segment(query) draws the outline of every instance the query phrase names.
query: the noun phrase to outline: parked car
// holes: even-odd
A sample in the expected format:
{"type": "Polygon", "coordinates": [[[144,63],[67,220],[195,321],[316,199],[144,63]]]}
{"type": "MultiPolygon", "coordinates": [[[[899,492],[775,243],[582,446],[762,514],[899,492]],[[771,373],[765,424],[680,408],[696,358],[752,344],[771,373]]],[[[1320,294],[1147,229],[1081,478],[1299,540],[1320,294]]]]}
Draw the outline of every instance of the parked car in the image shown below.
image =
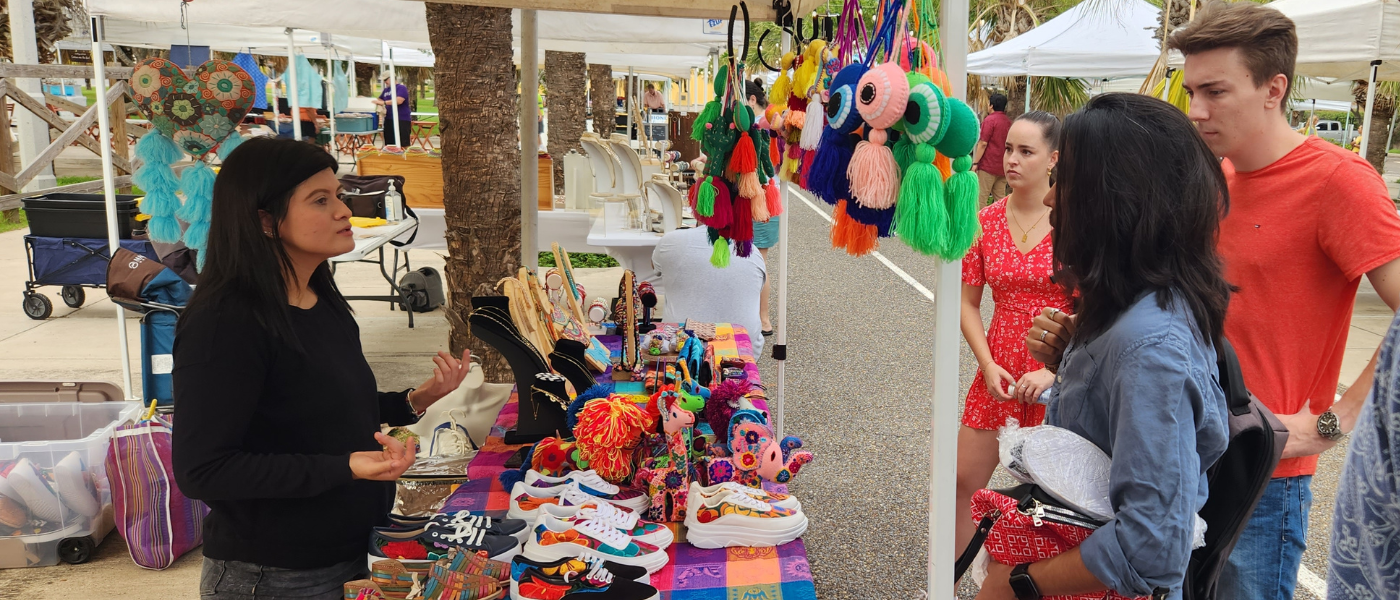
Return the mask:
{"type": "Polygon", "coordinates": [[[1316,135],[1323,138],[1345,146],[1354,138],[1358,135],[1355,125],[1348,125],[1344,131],[1343,123],[1331,120],[1319,120],[1317,124],[1316,135]]]}

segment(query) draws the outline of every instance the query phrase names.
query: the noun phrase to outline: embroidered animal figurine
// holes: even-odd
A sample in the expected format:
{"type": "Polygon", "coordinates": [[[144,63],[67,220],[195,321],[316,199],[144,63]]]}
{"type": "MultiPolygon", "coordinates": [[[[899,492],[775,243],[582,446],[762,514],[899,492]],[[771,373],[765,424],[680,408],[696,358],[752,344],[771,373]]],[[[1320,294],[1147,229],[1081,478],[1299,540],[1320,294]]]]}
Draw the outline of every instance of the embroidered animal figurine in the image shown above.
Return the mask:
{"type": "Polygon", "coordinates": [[[814,459],[812,452],[800,450],[803,444],[799,438],[791,436],[778,440],[763,414],[754,409],[740,409],[733,414],[730,427],[729,456],[713,456],[708,459],[707,470],[709,485],[732,481],[759,488],[763,482],[786,483],[799,473],[802,467],[814,459]]]}
{"type": "Polygon", "coordinates": [[[643,461],[636,478],[638,485],[645,485],[651,498],[651,504],[645,515],[647,519],[655,521],[684,521],[690,482],[698,477],[689,455],[693,440],[693,427],[696,422],[696,410],[703,408],[703,400],[668,388],[654,395],[648,409],[659,412],[661,431],[656,437],[660,439],[653,456],[643,461]]]}

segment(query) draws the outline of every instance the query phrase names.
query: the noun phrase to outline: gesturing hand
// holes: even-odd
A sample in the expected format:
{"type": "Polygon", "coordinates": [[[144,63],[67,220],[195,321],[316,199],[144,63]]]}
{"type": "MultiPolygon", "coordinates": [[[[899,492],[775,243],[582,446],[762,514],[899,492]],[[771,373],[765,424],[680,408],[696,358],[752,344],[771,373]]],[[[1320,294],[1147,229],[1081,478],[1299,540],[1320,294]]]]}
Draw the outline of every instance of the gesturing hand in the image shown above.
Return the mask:
{"type": "Polygon", "coordinates": [[[1034,359],[1044,364],[1055,365],[1059,363],[1064,351],[1077,328],[1075,316],[1053,308],[1044,308],[1041,314],[1034,318],[1032,327],[1027,334],[1027,349],[1034,359]]]}
{"type": "Polygon", "coordinates": [[[987,366],[983,369],[982,374],[986,385],[993,398],[999,401],[1008,401],[1014,399],[1006,389],[1007,384],[1014,385],[1017,381],[1009,372],[997,364],[989,362],[987,366]]]}
{"type": "Polygon", "coordinates": [[[460,360],[447,352],[441,350],[433,359],[435,364],[433,375],[411,393],[410,402],[415,410],[423,411],[447,394],[457,389],[470,371],[470,350],[464,350],[460,360]]]}
{"type": "Polygon", "coordinates": [[[415,462],[416,449],[415,439],[410,438],[407,447],[396,439],[376,431],[374,437],[384,448],[379,451],[366,451],[351,453],[349,462],[355,479],[382,481],[395,481],[415,462]]]}

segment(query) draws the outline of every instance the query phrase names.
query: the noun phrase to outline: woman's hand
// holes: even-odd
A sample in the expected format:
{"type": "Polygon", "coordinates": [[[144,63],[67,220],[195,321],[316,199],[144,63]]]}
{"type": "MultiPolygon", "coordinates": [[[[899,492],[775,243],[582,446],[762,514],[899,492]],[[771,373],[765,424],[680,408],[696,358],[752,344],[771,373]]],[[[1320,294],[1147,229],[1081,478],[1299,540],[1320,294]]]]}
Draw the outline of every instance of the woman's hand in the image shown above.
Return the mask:
{"type": "Polygon", "coordinates": [[[1067,314],[1058,309],[1044,308],[1041,314],[1035,317],[1032,326],[1027,335],[1027,349],[1034,359],[1046,365],[1058,365],[1065,350],[1076,329],[1076,316],[1067,314]]]}
{"type": "Polygon", "coordinates": [[[982,374],[986,385],[990,393],[996,400],[1003,401],[1009,401],[1013,399],[1012,395],[1005,390],[1005,384],[1015,385],[1016,379],[1007,371],[1003,368],[995,363],[990,363],[982,369],[982,374]]]}
{"type": "Polygon", "coordinates": [[[1013,567],[992,560],[988,562],[988,573],[975,600],[1015,600],[1016,596],[1009,583],[1010,573],[1013,567]]]}
{"type": "Polygon", "coordinates": [[[460,360],[445,351],[440,351],[433,359],[435,365],[432,376],[410,394],[409,401],[416,411],[421,412],[446,395],[457,389],[461,384],[470,370],[470,351],[465,349],[460,360]]]}
{"type": "Polygon", "coordinates": [[[1054,383],[1055,375],[1046,369],[1040,369],[1026,374],[1018,381],[1014,390],[1015,399],[1023,403],[1030,404],[1035,403],[1043,392],[1054,383]]]}
{"type": "Polygon", "coordinates": [[[396,439],[376,431],[374,437],[383,447],[382,451],[366,451],[351,453],[349,462],[354,478],[379,481],[395,481],[415,462],[416,442],[411,437],[406,447],[396,439]]]}
{"type": "Polygon", "coordinates": [[[371,103],[377,105],[383,105],[386,103],[382,100],[377,98],[373,98],[372,100],[371,98],[371,103]]]}

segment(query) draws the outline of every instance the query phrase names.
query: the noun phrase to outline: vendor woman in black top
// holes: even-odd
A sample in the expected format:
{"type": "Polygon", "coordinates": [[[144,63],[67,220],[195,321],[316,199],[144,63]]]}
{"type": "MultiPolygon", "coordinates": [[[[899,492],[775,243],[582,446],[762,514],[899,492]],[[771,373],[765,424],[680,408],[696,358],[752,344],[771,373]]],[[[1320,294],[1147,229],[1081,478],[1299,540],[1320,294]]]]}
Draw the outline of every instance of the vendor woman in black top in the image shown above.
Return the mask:
{"type": "Polygon", "coordinates": [[[217,598],[341,598],[344,582],[367,576],[367,551],[372,527],[383,525],[392,505],[395,479],[412,464],[416,449],[380,433],[381,424],[413,424],[423,410],[459,385],[470,368],[465,353],[461,360],[439,352],[432,377],[418,388],[399,392],[377,392],[375,377],[363,354],[357,324],[333,280],[327,259],[354,249],[349,210],[339,198],[336,160],[320,148],[288,140],[254,139],[243,143],[225,160],[214,187],[209,239],[196,291],[178,324],[174,350],[174,398],[173,455],[175,478],[184,495],[205,501],[212,509],[204,524],[204,559],[200,595],[217,598]]]}

